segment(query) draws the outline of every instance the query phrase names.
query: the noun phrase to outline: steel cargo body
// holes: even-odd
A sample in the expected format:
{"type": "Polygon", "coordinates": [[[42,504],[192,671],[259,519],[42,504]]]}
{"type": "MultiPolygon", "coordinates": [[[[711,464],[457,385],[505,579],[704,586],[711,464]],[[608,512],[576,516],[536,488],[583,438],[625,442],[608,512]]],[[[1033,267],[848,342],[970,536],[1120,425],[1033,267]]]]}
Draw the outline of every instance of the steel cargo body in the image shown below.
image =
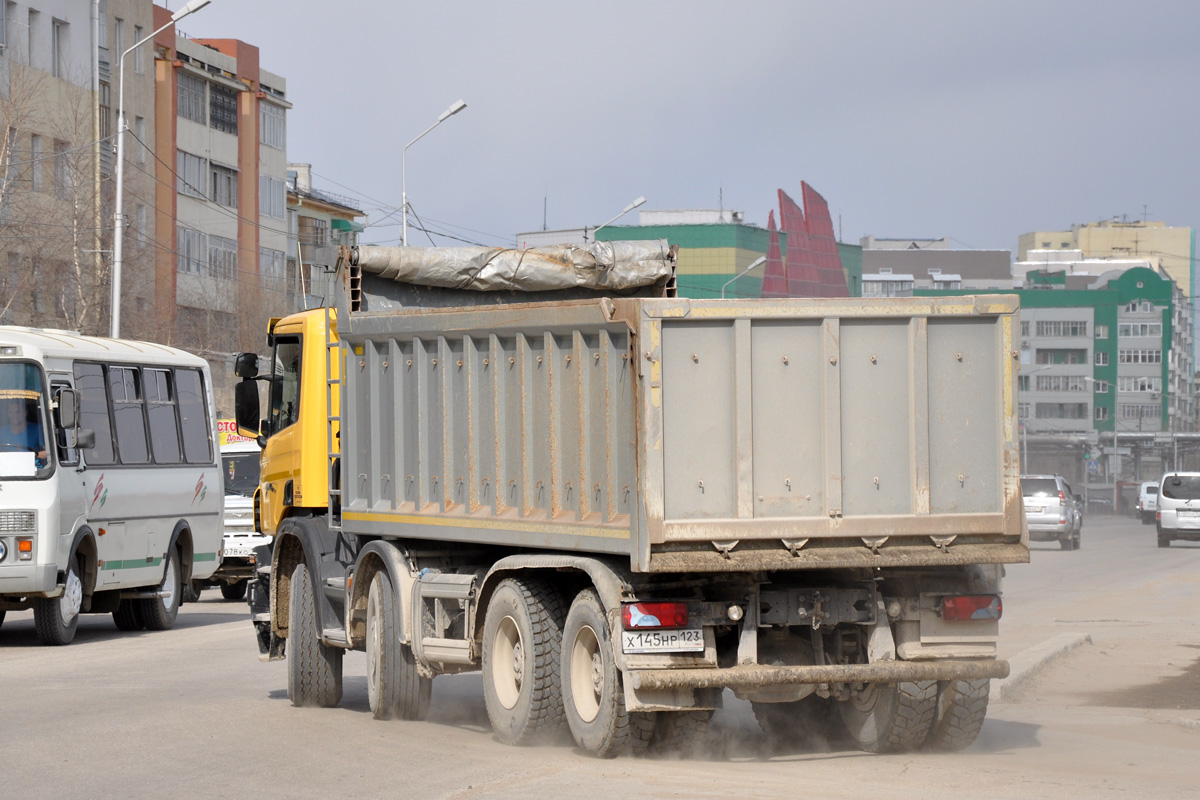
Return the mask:
{"type": "Polygon", "coordinates": [[[345,405],[341,415],[342,524],[347,533],[627,556],[633,572],[722,572],[853,567],[959,565],[1027,561],[1019,481],[1015,410],[1016,298],[990,297],[859,300],[690,300],[674,298],[610,298],[442,309],[412,308],[354,312],[339,320],[345,405]]]}

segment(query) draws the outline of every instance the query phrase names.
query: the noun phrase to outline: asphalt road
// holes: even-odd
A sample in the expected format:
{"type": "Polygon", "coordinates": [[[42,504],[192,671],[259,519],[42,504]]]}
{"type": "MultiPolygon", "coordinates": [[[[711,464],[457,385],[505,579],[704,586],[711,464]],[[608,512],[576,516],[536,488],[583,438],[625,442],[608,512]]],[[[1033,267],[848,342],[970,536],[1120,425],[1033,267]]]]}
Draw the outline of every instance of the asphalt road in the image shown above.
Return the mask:
{"type": "Polygon", "coordinates": [[[702,754],[688,758],[592,760],[569,745],[514,749],[495,742],[488,727],[478,675],[437,678],[428,722],[377,722],[369,716],[363,654],[346,657],[345,699],[338,709],[295,709],[287,702],[285,665],[259,663],[245,607],[208,590],[200,603],[183,606],[176,629],[159,633],[121,634],[108,616],[83,617],[75,643],[62,649],[38,646],[30,613],[10,613],[0,630],[0,714],[4,762],[0,798],[321,797],[358,798],[763,798],[987,798],[1200,797],[1200,544],[1157,549],[1153,528],[1129,519],[1088,518],[1081,551],[1063,552],[1054,545],[1033,544],[1032,563],[1008,568],[1000,653],[1006,658],[1065,633],[1089,633],[1093,641],[1057,659],[992,709],[976,744],[961,754],[866,755],[836,742],[803,749],[776,747],[759,732],[748,705],[727,694],[702,754]]]}

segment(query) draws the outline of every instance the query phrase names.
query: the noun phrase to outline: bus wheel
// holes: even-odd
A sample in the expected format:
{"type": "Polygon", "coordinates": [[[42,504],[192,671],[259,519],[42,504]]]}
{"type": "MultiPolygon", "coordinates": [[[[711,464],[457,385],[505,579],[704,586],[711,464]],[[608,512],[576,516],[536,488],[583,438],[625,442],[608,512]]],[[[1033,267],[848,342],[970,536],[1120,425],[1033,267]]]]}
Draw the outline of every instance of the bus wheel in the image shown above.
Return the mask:
{"type": "Polygon", "coordinates": [[[848,701],[840,702],[839,707],[847,731],[862,750],[869,752],[893,752],[913,749],[924,743],[930,731],[937,708],[937,681],[919,681],[890,684],[870,683],[853,695],[848,701]]]}
{"type": "Polygon", "coordinates": [[[486,710],[497,738],[505,744],[526,744],[548,737],[562,727],[563,711],[560,678],[560,667],[563,615],[563,601],[557,591],[541,581],[524,579],[505,579],[498,586],[486,610],[483,635],[482,667],[486,710]]]}
{"type": "Polygon", "coordinates": [[[369,707],[376,719],[391,719],[397,717],[408,720],[425,719],[430,703],[432,680],[418,673],[412,649],[399,641],[399,618],[396,612],[395,594],[391,580],[386,572],[380,571],[373,578],[368,595],[366,629],[367,673],[369,707]]]}
{"type": "Polygon", "coordinates": [[[655,732],[655,713],[630,713],[626,711],[622,683],[613,656],[609,626],[601,603],[596,593],[589,589],[579,593],[569,609],[563,633],[563,652],[562,689],[567,723],[578,746],[590,755],[605,758],[614,756],[625,749],[642,750],[647,746],[655,732]]]}
{"type": "Polygon", "coordinates": [[[83,593],[80,560],[76,555],[68,568],[63,594],[56,598],[39,598],[34,601],[34,617],[36,630],[39,640],[45,645],[65,645],[73,640],[77,628],[83,593]]]}
{"type": "Polygon", "coordinates": [[[289,626],[286,648],[288,667],[288,694],[294,706],[335,707],[342,697],[342,681],[343,649],[325,645],[320,639],[320,629],[316,618],[315,599],[307,564],[299,563],[291,576],[289,603],[289,626]]]}
{"type": "Polygon", "coordinates": [[[225,583],[221,585],[220,590],[223,598],[232,601],[241,600],[245,598],[248,581],[247,579],[242,579],[231,584],[225,583]]]}
{"type": "Polygon", "coordinates": [[[146,627],[142,617],[140,606],[136,600],[124,599],[119,602],[118,608],[113,613],[114,622],[117,628],[122,631],[140,631],[146,627]]]}
{"type": "Polygon", "coordinates": [[[139,605],[141,618],[147,630],[168,630],[174,626],[182,596],[180,557],[177,550],[171,549],[168,555],[162,582],[157,586],[158,597],[140,599],[136,601],[139,605]]]}

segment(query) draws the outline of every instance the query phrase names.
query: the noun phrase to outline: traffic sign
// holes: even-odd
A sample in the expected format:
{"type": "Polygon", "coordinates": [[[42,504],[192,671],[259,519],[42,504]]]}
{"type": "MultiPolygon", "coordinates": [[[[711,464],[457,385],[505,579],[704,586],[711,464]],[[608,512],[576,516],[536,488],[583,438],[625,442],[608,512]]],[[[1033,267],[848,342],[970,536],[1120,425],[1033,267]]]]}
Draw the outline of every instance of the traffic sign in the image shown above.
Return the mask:
{"type": "Polygon", "coordinates": [[[1090,474],[1099,474],[1099,462],[1094,460],[1089,460],[1087,463],[1087,472],[1090,474]]]}

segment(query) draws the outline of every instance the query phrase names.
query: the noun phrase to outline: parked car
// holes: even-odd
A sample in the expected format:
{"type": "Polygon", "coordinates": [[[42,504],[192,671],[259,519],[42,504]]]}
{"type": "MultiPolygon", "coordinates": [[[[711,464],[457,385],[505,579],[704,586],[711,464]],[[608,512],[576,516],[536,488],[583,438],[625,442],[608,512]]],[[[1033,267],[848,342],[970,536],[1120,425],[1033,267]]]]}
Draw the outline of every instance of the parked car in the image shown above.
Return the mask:
{"type": "Polygon", "coordinates": [[[1157,530],[1159,547],[1169,547],[1172,540],[1191,541],[1200,541],[1200,472],[1170,472],[1163,475],[1160,483],[1157,501],[1157,530]]]}
{"type": "Polygon", "coordinates": [[[1020,477],[1026,519],[1031,541],[1058,541],[1063,550],[1079,549],[1082,524],[1082,498],[1075,495],[1070,486],[1060,474],[1043,475],[1024,475],[1020,477]]]}
{"type": "Polygon", "coordinates": [[[1157,519],[1158,499],[1160,481],[1141,482],[1137,507],[1143,524],[1153,523],[1157,519]]]}

